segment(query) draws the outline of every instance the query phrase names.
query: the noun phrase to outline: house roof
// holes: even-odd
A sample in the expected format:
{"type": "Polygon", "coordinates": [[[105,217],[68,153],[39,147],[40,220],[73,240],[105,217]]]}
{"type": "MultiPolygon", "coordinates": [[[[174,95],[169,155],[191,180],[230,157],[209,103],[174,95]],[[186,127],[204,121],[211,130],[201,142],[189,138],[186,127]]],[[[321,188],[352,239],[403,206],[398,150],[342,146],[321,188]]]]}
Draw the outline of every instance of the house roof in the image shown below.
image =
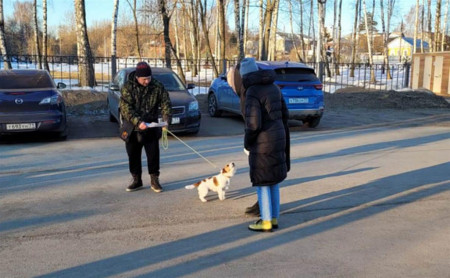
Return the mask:
{"type": "MultiPolygon", "coordinates": [[[[408,43],[413,46],[414,44],[414,38],[407,37],[403,37],[404,40],[408,43]]],[[[420,39],[416,39],[416,47],[420,47],[421,45],[421,41],[420,39]]],[[[424,48],[428,48],[429,46],[429,44],[425,41],[424,40],[423,45],[424,48]]]]}

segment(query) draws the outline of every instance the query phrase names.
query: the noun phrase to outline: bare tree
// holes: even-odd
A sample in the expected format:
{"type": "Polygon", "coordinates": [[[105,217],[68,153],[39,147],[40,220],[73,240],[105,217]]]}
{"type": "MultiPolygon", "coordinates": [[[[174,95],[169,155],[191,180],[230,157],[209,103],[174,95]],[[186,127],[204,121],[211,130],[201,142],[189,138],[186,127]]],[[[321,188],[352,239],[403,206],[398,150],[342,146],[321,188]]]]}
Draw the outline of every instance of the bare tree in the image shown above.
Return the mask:
{"type": "MultiPolygon", "coordinates": [[[[243,33],[241,21],[241,10],[239,0],[234,0],[234,7],[235,21],[235,25],[236,35],[238,39],[238,61],[241,61],[244,57],[244,50],[243,33]]],[[[245,20],[244,16],[242,16],[242,20],[245,20]]],[[[203,22],[203,14],[201,17],[203,22]]]]}
{"type": "Polygon", "coordinates": [[[350,77],[354,77],[355,64],[357,43],[358,23],[359,16],[358,18],[359,10],[360,0],[356,0],[355,14],[354,18],[354,22],[352,38],[352,56],[351,60],[350,77]]]}
{"type": "Polygon", "coordinates": [[[441,51],[444,51],[445,49],[444,47],[446,39],[446,33],[447,35],[446,29],[447,31],[448,18],[449,4],[450,0],[447,0],[446,5],[445,11],[444,22],[442,31],[441,46],[441,51]]]}
{"type": "Polygon", "coordinates": [[[427,9],[427,24],[428,42],[430,51],[431,51],[432,41],[433,41],[432,36],[432,26],[431,19],[432,21],[431,14],[431,0],[428,0],[427,9]]]}
{"type": "Polygon", "coordinates": [[[221,59],[220,64],[220,68],[223,70],[225,67],[224,63],[225,53],[225,9],[224,0],[218,0],[218,8],[219,28],[219,40],[222,42],[220,48],[219,56],[221,59]]]}
{"type": "Polygon", "coordinates": [[[0,0],[0,53],[2,54],[4,66],[5,69],[10,69],[12,68],[6,45],[5,40],[4,23],[3,4],[3,0],[0,0]]]}
{"type": "Polygon", "coordinates": [[[258,60],[262,60],[263,52],[263,42],[264,24],[264,15],[263,0],[259,0],[259,5],[258,3],[259,11],[259,30],[258,35],[259,33],[258,48],[258,60]]]}
{"type": "Polygon", "coordinates": [[[414,35],[413,44],[414,42],[413,49],[413,53],[416,53],[417,51],[417,46],[416,48],[417,42],[418,31],[419,15],[419,10],[420,6],[419,1],[421,0],[416,0],[415,15],[414,31],[414,35]]]}
{"type": "MultiPolygon", "coordinates": [[[[293,43],[294,48],[297,59],[302,62],[303,61],[298,48],[297,46],[296,39],[294,32],[293,25],[292,6],[292,2],[290,1],[288,1],[289,7],[289,19],[291,32],[291,36],[293,43]]],[[[301,6],[301,1],[300,4],[301,6]]],[[[300,14],[301,16],[301,13],[300,14]]]]}
{"type": "Polygon", "coordinates": [[[269,43],[268,47],[269,51],[268,54],[269,60],[276,60],[276,39],[278,27],[278,23],[279,7],[280,0],[275,0],[274,7],[271,24],[269,36],[269,43]]]}
{"type": "Polygon", "coordinates": [[[163,23],[163,28],[165,47],[165,55],[166,67],[171,68],[171,53],[173,54],[176,60],[177,64],[178,72],[184,83],[186,80],[184,73],[182,69],[181,63],[175,49],[172,44],[170,37],[170,21],[174,8],[170,12],[166,5],[166,0],[158,0],[159,11],[161,15],[163,23]]]}
{"type": "Polygon", "coordinates": [[[301,41],[300,39],[301,46],[300,46],[302,50],[302,56],[304,60],[304,61],[308,61],[307,54],[306,56],[305,49],[304,32],[303,25],[304,27],[303,14],[303,2],[301,1],[299,1],[300,19],[300,31],[301,41]]]}
{"type": "Polygon", "coordinates": [[[137,16],[137,5],[136,0],[133,0],[133,3],[130,2],[130,0],[126,0],[129,5],[132,11],[134,21],[136,45],[137,50],[137,54],[140,59],[142,58],[141,50],[140,46],[139,27],[137,16]]]}
{"type": "Polygon", "coordinates": [[[266,5],[266,9],[264,14],[263,29],[264,30],[262,40],[263,38],[263,41],[260,60],[266,60],[268,59],[268,55],[270,38],[270,33],[273,32],[272,28],[273,14],[275,9],[276,1],[277,0],[267,0],[266,5]]]}
{"type": "Polygon", "coordinates": [[[371,76],[370,81],[371,83],[375,83],[376,81],[375,76],[375,72],[373,66],[372,46],[373,46],[371,37],[369,34],[368,16],[367,13],[366,4],[365,0],[362,0],[363,7],[364,11],[364,16],[366,31],[367,42],[369,55],[369,60],[371,76]]]}
{"type": "Polygon", "coordinates": [[[326,0],[318,0],[318,7],[319,27],[319,37],[317,41],[317,54],[316,52],[317,58],[315,59],[319,62],[324,62],[325,60],[324,49],[325,29],[325,10],[326,0]]]}
{"type": "Polygon", "coordinates": [[[44,68],[48,71],[50,71],[47,59],[48,47],[48,43],[47,24],[47,0],[43,0],[43,7],[42,5],[43,11],[43,60],[44,68]]]}
{"type": "Polygon", "coordinates": [[[384,10],[384,1],[386,0],[380,0],[380,11],[382,23],[383,41],[383,50],[384,66],[387,71],[387,73],[386,77],[388,80],[392,79],[391,73],[390,72],[389,61],[388,44],[390,33],[390,22],[392,15],[395,0],[387,0],[387,14],[386,19],[385,21],[384,10]]]}
{"type": "Polygon", "coordinates": [[[435,24],[435,28],[434,26],[435,33],[433,47],[433,52],[439,51],[438,50],[439,41],[440,33],[440,27],[441,9],[441,0],[436,0],[436,7],[435,24]]]}
{"type": "Polygon", "coordinates": [[[114,6],[112,18],[111,31],[111,58],[112,72],[111,76],[113,79],[115,75],[117,70],[116,67],[117,47],[117,24],[118,16],[119,4],[119,0],[114,0],[114,6]]]}
{"type": "Polygon", "coordinates": [[[39,36],[39,32],[37,14],[37,0],[34,0],[33,5],[33,14],[34,32],[36,56],[38,60],[38,68],[41,69],[42,69],[42,58],[40,49],[39,36]]]}
{"type": "Polygon", "coordinates": [[[206,21],[207,17],[206,14],[207,0],[204,0],[204,6],[199,0],[200,16],[201,22],[205,40],[205,42],[207,49],[207,53],[208,57],[211,61],[213,70],[214,72],[214,76],[217,77],[218,75],[218,71],[216,65],[215,60],[212,54],[210,42],[209,37],[209,28],[206,21]]]}
{"type": "Polygon", "coordinates": [[[78,56],[79,78],[79,85],[82,87],[86,86],[90,87],[94,87],[96,85],[95,78],[95,74],[93,64],[93,60],[90,46],[88,36],[86,23],[85,2],[84,0],[74,0],[75,8],[76,27],[77,39],[77,52],[78,56]]]}

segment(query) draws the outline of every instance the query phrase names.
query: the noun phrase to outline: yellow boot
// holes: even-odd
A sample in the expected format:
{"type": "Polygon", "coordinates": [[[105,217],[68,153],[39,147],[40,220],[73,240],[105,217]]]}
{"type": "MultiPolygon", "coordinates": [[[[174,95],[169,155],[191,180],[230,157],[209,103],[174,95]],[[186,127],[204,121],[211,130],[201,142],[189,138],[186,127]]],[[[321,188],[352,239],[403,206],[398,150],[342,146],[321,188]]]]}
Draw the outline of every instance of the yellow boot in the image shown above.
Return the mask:
{"type": "Polygon", "coordinates": [[[278,222],[277,218],[272,218],[271,222],[273,230],[274,229],[278,229],[278,222]]]}
{"type": "Polygon", "coordinates": [[[272,232],[272,225],[271,221],[267,220],[263,220],[261,219],[259,220],[253,224],[249,225],[248,229],[252,231],[265,232],[272,232]]]}

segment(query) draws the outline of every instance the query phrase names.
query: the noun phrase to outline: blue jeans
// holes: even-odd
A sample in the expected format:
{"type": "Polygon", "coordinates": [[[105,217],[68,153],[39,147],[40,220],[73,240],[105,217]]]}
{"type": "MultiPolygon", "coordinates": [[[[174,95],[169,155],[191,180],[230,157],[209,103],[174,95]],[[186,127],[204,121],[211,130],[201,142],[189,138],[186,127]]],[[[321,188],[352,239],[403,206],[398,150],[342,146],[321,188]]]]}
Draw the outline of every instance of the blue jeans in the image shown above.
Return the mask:
{"type": "Polygon", "coordinates": [[[273,218],[278,218],[280,210],[280,203],[279,184],[269,186],[257,186],[258,201],[260,209],[261,219],[270,221],[273,218]]]}

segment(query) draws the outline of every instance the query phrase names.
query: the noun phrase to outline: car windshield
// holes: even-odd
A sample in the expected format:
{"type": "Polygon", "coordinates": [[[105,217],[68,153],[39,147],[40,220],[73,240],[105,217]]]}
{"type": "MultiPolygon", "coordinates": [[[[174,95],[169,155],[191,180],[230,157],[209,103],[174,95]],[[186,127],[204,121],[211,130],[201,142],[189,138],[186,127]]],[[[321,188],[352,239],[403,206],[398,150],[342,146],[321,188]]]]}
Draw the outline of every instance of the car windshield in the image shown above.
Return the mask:
{"type": "Polygon", "coordinates": [[[303,68],[278,68],[280,69],[275,69],[276,75],[275,81],[286,82],[291,82],[312,81],[317,81],[318,79],[315,74],[313,69],[303,68]]]}
{"type": "Polygon", "coordinates": [[[19,73],[15,72],[4,72],[0,73],[0,89],[33,89],[50,88],[54,88],[54,84],[49,75],[44,72],[28,72],[24,71],[19,73]]]}
{"type": "Polygon", "coordinates": [[[154,73],[153,76],[155,78],[163,84],[166,90],[171,91],[178,91],[185,90],[185,88],[183,84],[179,78],[173,73],[154,73]]]}

